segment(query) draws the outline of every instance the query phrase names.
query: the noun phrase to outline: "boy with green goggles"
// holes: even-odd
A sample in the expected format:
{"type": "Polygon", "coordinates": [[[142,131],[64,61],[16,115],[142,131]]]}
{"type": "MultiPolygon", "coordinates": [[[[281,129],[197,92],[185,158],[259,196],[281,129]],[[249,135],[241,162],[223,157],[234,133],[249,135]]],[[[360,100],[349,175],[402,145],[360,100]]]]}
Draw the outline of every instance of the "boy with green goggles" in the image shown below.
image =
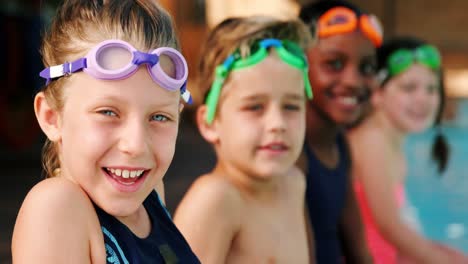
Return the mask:
{"type": "Polygon", "coordinates": [[[271,39],[264,39],[254,44],[251,50],[251,55],[246,58],[241,58],[239,51],[238,51],[231,55],[221,64],[215,68],[216,75],[215,79],[207,96],[206,102],[207,108],[206,121],[210,124],[214,118],[222,87],[230,72],[234,70],[237,70],[256,65],[265,59],[269,54],[269,48],[274,48],[280,59],[289,65],[302,71],[305,87],[306,97],[311,100],[313,96],[308,74],[308,63],[305,55],[297,44],[291,41],[275,39],[269,38],[271,39]]]}

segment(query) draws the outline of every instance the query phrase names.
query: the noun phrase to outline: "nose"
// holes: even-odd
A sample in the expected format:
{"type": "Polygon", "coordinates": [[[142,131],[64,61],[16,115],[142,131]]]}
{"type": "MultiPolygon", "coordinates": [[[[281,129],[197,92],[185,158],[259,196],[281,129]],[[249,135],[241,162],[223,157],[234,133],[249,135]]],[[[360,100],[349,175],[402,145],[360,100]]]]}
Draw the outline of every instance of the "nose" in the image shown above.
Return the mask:
{"type": "Polygon", "coordinates": [[[141,155],[147,152],[149,144],[148,145],[147,127],[143,122],[136,120],[130,121],[130,120],[124,124],[121,128],[119,141],[118,145],[118,149],[122,152],[132,157],[136,157],[141,155]]]}
{"type": "Polygon", "coordinates": [[[266,125],[270,131],[278,133],[282,133],[286,131],[287,125],[286,117],[282,110],[281,105],[279,104],[272,104],[268,109],[265,120],[266,124],[266,125]]]}

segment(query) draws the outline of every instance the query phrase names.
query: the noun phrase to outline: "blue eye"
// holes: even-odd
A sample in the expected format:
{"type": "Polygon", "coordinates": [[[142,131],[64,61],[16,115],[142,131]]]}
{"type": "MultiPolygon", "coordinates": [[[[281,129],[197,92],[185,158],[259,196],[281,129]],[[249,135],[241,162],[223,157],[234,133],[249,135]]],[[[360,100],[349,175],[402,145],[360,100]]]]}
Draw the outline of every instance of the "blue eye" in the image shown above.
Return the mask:
{"type": "Polygon", "coordinates": [[[104,110],[100,110],[99,113],[100,113],[107,116],[117,116],[117,115],[114,111],[106,109],[104,110]]]}
{"type": "Polygon", "coordinates": [[[155,114],[157,115],[153,115],[151,118],[152,121],[163,122],[165,122],[169,120],[169,118],[165,116],[160,114],[155,114]]]}

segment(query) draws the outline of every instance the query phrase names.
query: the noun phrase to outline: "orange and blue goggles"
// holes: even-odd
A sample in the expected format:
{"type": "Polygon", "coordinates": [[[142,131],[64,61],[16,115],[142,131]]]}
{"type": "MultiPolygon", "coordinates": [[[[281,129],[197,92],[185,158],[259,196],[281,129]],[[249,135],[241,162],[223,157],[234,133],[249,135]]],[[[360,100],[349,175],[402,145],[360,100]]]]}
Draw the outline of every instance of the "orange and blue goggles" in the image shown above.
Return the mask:
{"type": "Polygon", "coordinates": [[[339,6],[332,8],[319,17],[317,24],[317,33],[320,38],[326,37],[352,32],[358,29],[378,48],[383,43],[383,29],[379,20],[375,15],[366,14],[358,15],[352,10],[346,7],[339,6]]]}

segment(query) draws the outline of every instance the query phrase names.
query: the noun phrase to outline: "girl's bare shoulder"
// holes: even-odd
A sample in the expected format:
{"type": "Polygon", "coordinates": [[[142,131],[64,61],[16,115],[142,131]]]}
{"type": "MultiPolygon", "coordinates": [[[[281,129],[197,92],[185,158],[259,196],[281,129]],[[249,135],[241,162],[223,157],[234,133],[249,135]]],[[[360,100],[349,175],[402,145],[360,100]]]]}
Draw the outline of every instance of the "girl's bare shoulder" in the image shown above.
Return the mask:
{"type": "Polygon", "coordinates": [[[357,127],[352,129],[347,132],[347,136],[348,140],[350,143],[357,142],[362,144],[363,143],[378,143],[385,140],[386,138],[386,133],[383,133],[382,129],[379,127],[368,125],[364,125],[361,127],[357,127]]]}
{"type": "Polygon", "coordinates": [[[90,199],[80,186],[67,179],[58,177],[46,179],[38,183],[30,190],[25,199],[21,208],[22,212],[28,211],[31,213],[38,213],[45,216],[50,214],[53,216],[70,218],[76,214],[82,217],[86,213],[95,212],[90,199]]]}
{"type": "Polygon", "coordinates": [[[14,259],[21,264],[22,260],[39,262],[48,261],[55,263],[62,260],[66,262],[73,259],[73,264],[80,260],[90,260],[90,238],[96,236],[91,233],[99,227],[99,223],[91,201],[83,190],[76,184],[64,178],[50,178],[42,181],[34,186],[27,195],[18,214],[13,234],[12,249],[14,259]]]}

